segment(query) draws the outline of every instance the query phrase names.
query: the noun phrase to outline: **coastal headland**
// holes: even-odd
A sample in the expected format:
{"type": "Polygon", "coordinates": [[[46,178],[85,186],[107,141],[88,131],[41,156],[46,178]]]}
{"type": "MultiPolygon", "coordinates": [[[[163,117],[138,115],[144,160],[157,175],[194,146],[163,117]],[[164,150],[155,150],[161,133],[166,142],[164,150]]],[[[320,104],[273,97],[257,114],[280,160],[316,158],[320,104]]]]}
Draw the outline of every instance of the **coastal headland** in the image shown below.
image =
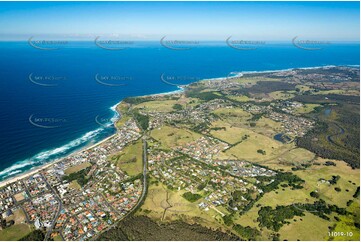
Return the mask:
{"type": "Polygon", "coordinates": [[[36,234],[44,239],[65,240],[116,239],[120,236],[129,239],[143,240],[146,233],[161,239],[173,238],[171,226],[179,226],[181,232],[192,236],[192,240],[203,240],[204,231],[211,231],[207,240],[237,239],[254,240],[324,240],[359,239],[359,118],[359,67],[327,66],[323,67],[245,73],[192,83],[175,92],[126,98],[115,107],[120,116],[115,122],[116,134],[92,146],[0,183],[1,217],[5,222],[0,233],[0,239],[8,239],[7,235],[22,228],[15,240],[36,234]],[[189,232],[189,224],[195,224],[195,231],[189,232]],[[309,231],[311,224],[317,224],[317,229],[309,231]],[[337,236],[340,231],[346,232],[344,236],[337,236]]]}

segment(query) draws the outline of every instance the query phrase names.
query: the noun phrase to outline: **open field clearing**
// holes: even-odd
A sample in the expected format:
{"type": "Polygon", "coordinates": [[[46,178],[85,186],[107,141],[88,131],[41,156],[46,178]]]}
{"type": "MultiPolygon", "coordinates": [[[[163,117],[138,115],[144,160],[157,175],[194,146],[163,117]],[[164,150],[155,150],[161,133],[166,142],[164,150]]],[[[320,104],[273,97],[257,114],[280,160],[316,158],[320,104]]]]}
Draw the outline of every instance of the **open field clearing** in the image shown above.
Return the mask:
{"type": "Polygon", "coordinates": [[[69,188],[77,190],[80,190],[81,188],[81,187],[77,181],[78,180],[74,180],[69,184],[69,188]]]}
{"type": "MultiPolygon", "coordinates": [[[[256,202],[252,208],[243,215],[235,218],[234,222],[245,226],[258,227],[257,217],[260,207],[265,206],[270,206],[274,208],[279,205],[287,206],[297,203],[313,203],[316,199],[310,196],[310,192],[317,190],[320,196],[319,199],[323,199],[329,204],[333,204],[345,208],[354,214],[359,214],[359,198],[352,198],[359,184],[359,170],[353,169],[344,162],[340,161],[332,160],[337,166],[325,166],[324,164],[327,160],[319,158],[315,161],[321,165],[314,165],[304,170],[292,171],[295,174],[305,181],[302,189],[293,190],[288,187],[284,188],[280,186],[278,189],[265,194],[260,200],[256,202]],[[340,177],[336,184],[332,185],[320,182],[320,179],[329,179],[338,174],[340,177]],[[346,202],[350,200],[354,201],[348,208],[346,202]],[[338,193],[334,188],[336,187],[342,188],[338,193]],[[350,190],[347,193],[346,189],[350,190]]],[[[291,223],[282,227],[279,232],[281,240],[316,240],[329,240],[328,230],[328,226],[336,225],[333,231],[344,232],[352,232],[354,236],[350,237],[341,236],[332,239],[337,240],[359,240],[359,231],[352,225],[356,221],[353,215],[341,215],[333,213],[329,215],[330,221],[325,220],[309,212],[305,212],[306,216],[298,217],[288,221],[291,223]],[[339,218],[339,222],[335,218],[335,216],[339,218]],[[310,230],[310,225],[317,225],[312,227],[310,230]]],[[[269,230],[262,228],[262,239],[269,239],[269,230]]]]}
{"type": "Polygon", "coordinates": [[[182,96],[177,100],[158,100],[143,102],[134,106],[134,108],[138,108],[148,112],[169,112],[176,111],[177,109],[175,105],[181,105],[182,108],[188,107],[192,107],[200,103],[199,99],[195,98],[191,98],[183,96],[182,96]]]}
{"type": "Polygon", "coordinates": [[[237,96],[235,95],[231,95],[227,96],[229,99],[240,102],[247,102],[251,100],[250,98],[244,95],[237,96]]]}
{"type": "Polygon", "coordinates": [[[176,100],[162,100],[158,101],[158,100],[156,101],[150,101],[138,104],[139,105],[134,106],[134,108],[138,108],[143,109],[146,111],[167,112],[175,111],[174,110],[173,108],[174,104],[180,103],[176,100]]]}
{"type": "Polygon", "coordinates": [[[226,151],[225,154],[231,156],[236,157],[241,160],[243,159],[255,162],[261,162],[272,158],[278,155],[282,152],[282,146],[286,147],[279,142],[278,142],[266,136],[250,131],[247,131],[251,133],[249,133],[249,137],[240,143],[226,151]]]}
{"type": "MultiPolygon", "coordinates": [[[[308,193],[316,189],[320,195],[320,199],[324,200],[330,204],[335,204],[341,207],[345,207],[348,200],[352,199],[357,187],[360,185],[359,182],[360,171],[357,169],[353,169],[346,164],[346,163],[342,161],[338,161],[332,160],[337,166],[314,165],[304,170],[295,171],[294,173],[302,179],[305,180],[305,187],[308,193]],[[334,185],[327,184],[327,182],[320,181],[320,179],[328,180],[332,179],[332,176],[337,176],[341,176],[334,185]],[[337,187],[341,189],[339,192],[334,189],[337,187]],[[345,190],[349,190],[348,192],[345,190]]],[[[315,162],[323,164],[326,160],[319,158],[315,162]]]]}
{"type": "Polygon", "coordinates": [[[274,91],[276,92],[272,92],[268,94],[272,99],[277,100],[285,100],[290,99],[296,96],[294,94],[282,91],[274,91]]]}
{"type": "Polygon", "coordinates": [[[274,170],[292,171],[292,168],[299,167],[302,165],[308,165],[312,164],[318,160],[316,159],[322,159],[318,157],[313,153],[303,148],[298,148],[294,143],[290,143],[288,144],[284,144],[282,148],[282,152],[281,152],[276,156],[261,163],[263,165],[265,165],[274,170]]]}
{"type": "Polygon", "coordinates": [[[242,77],[232,80],[234,81],[247,86],[252,86],[256,84],[260,81],[276,81],[278,80],[273,78],[259,77],[242,77]]]}
{"type": "Polygon", "coordinates": [[[152,137],[161,143],[164,148],[176,147],[177,146],[183,145],[196,140],[200,138],[202,136],[201,135],[186,129],[182,129],[174,127],[168,126],[162,126],[161,128],[152,130],[151,133],[151,137],[152,137]]]}
{"type": "Polygon", "coordinates": [[[279,157],[278,156],[278,160],[284,164],[292,166],[299,166],[303,164],[311,164],[311,163],[315,157],[315,154],[305,149],[301,148],[294,148],[279,157]]]}
{"type": "Polygon", "coordinates": [[[213,130],[209,133],[213,136],[228,143],[233,144],[243,140],[241,139],[247,135],[255,134],[253,132],[243,128],[240,128],[232,126],[225,122],[219,121],[217,121],[213,123],[211,128],[224,128],[222,129],[217,130],[213,130]]]}
{"type": "Polygon", "coordinates": [[[26,222],[26,216],[23,211],[22,209],[17,209],[15,210],[14,210],[12,215],[8,216],[6,219],[6,221],[11,221],[12,219],[15,223],[16,224],[22,224],[26,222]]]}
{"type": "Polygon", "coordinates": [[[296,111],[296,113],[301,114],[309,113],[314,111],[315,109],[315,108],[323,106],[319,104],[304,104],[303,106],[298,108],[294,111],[296,111]]]}
{"type": "Polygon", "coordinates": [[[271,138],[278,133],[282,131],[282,127],[280,122],[277,122],[265,117],[262,117],[257,120],[251,120],[252,116],[253,115],[239,108],[232,109],[218,109],[212,112],[219,116],[223,120],[212,123],[213,127],[222,127],[226,125],[233,127],[245,128],[253,131],[257,133],[265,135],[271,138]]]}
{"type": "Polygon", "coordinates": [[[247,128],[257,133],[265,135],[271,138],[272,138],[278,133],[282,132],[282,124],[279,122],[277,122],[269,118],[263,117],[262,117],[256,121],[251,121],[256,125],[253,127],[251,126],[247,128]]]}
{"type": "Polygon", "coordinates": [[[309,86],[305,85],[296,85],[296,89],[300,91],[301,92],[303,92],[311,90],[311,88],[309,86]]]}
{"type": "Polygon", "coordinates": [[[91,166],[92,165],[88,162],[83,162],[85,163],[82,163],[78,165],[70,167],[69,168],[65,170],[65,174],[69,175],[70,174],[77,172],[91,166]]]}
{"type": "MultiPolygon", "coordinates": [[[[280,191],[281,189],[277,190],[278,194],[273,191],[263,197],[268,197],[271,199],[264,200],[269,202],[273,200],[278,201],[283,204],[293,199],[297,202],[305,202],[314,200],[310,195],[311,192],[317,190],[320,196],[319,198],[324,200],[330,204],[334,204],[340,207],[346,207],[347,201],[353,199],[353,195],[359,185],[359,170],[350,168],[344,161],[331,160],[337,165],[335,166],[324,166],[325,162],[330,160],[319,158],[315,159],[312,163],[318,163],[321,165],[313,165],[302,170],[293,171],[290,169],[296,165],[310,163],[306,161],[311,158],[311,155],[306,159],[307,151],[298,155],[305,155],[305,163],[301,162],[293,163],[295,162],[284,162],[286,161],[285,157],[291,157],[293,152],[299,152],[303,150],[295,149],[290,152],[286,152],[281,158],[262,163],[275,170],[282,169],[285,171],[290,171],[305,181],[303,185],[304,188],[300,190],[291,190],[285,189],[285,191],[280,191]],[[335,185],[331,185],[326,182],[332,179],[332,176],[340,176],[335,185]],[[342,189],[339,191],[334,190],[336,187],[342,189]]],[[[296,160],[300,161],[303,158],[298,156],[296,160]]],[[[262,203],[263,198],[259,201],[262,203]]]]}
{"type": "Polygon", "coordinates": [[[191,224],[198,223],[204,226],[215,229],[220,228],[224,230],[221,220],[222,220],[221,215],[213,209],[209,209],[208,211],[200,210],[198,207],[198,203],[202,200],[192,203],[183,198],[182,195],[185,191],[172,191],[166,188],[161,183],[157,184],[152,184],[149,186],[148,195],[145,200],[141,208],[141,211],[138,211],[137,214],[143,214],[152,218],[156,220],[165,221],[173,221],[181,219],[186,222],[191,224]]]}
{"type": "Polygon", "coordinates": [[[14,195],[14,199],[18,202],[20,202],[27,198],[28,198],[28,196],[26,192],[24,191],[21,192],[14,195]]]}
{"type": "Polygon", "coordinates": [[[63,241],[60,235],[58,235],[54,237],[54,241],[63,241]]]}
{"type": "Polygon", "coordinates": [[[290,205],[296,203],[312,203],[317,200],[313,198],[309,195],[309,193],[307,189],[301,189],[293,190],[290,188],[283,188],[281,187],[278,189],[265,194],[256,204],[260,204],[263,206],[270,206],[274,208],[279,205],[283,205],[285,206],[290,205]]]}
{"type": "Polygon", "coordinates": [[[138,140],[137,142],[126,147],[119,153],[111,156],[110,158],[112,162],[115,162],[119,168],[123,171],[125,171],[128,175],[133,176],[138,175],[142,170],[142,156],[143,148],[141,140],[138,140]]]}
{"type": "Polygon", "coordinates": [[[239,127],[244,128],[249,128],[250,126],[250,119],[252,118],[252,114],[249,113],[240,108],[235,108],[229,109],[225,108],[222,108],[215,110],[211,113],[213,113],[220,117],[221,120],[217,121],[217,123],[213,123],[212,125],[214,126],[218,126],[222,127],[222,125],[227,124],[231,126],[239,127]]]}
{"type": "Polygon", "coordinates": [[[225,119],[228,121],[237,121],[238,119],[238,122],[245,121],[251,118],[252,116],[251,114],[247,112],[240,108],[231,108],[233,109],[225,108],[221,108],[214,110],[213,113],[219,116],[221,117],[219,118],[225,119]]]}
{"type": "Polygon", "coordinates": [[[330,237],[328,235],[328,231],[329,222],[314,215],[310,213],[306,213],[305,212],[306,216],[300,217],[294,217],[295,221],[292,219],[290,224],[287,224],[282,227],[279,232],[281,236],[280,237],[281,240],[290,240],[294,241],[299,240],[326,240],[330,237]]]}
{"type": "Polygon", "coordinates": [[[31,226],[30,226],[26,224],[16,224],[8,228],[1,230],[0,231],[0,241],[15,241],[19,240],[24,237],[32,231],[31,226]]]}
{"type": "Polygon", "coordinates": [[[116,127],[119,128],[125,124],[129,119],[130,121],[130,117],[128,116],[122,116],[116,123],[116,127]]]}

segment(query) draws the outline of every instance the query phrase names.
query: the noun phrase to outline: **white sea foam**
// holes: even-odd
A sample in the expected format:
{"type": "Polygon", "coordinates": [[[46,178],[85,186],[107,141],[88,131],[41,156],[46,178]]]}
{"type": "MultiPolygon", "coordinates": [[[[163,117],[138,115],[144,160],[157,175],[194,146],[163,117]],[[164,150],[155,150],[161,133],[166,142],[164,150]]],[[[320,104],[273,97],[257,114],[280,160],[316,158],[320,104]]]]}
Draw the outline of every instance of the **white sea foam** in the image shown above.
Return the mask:
{"type": "Polygon", "coordinates": [[[15,175],[22,172],[22,170],[16,170],[14,171],[13,171],[5,175],[3,178],[7,178],[7,177],[15,175]]]}
{"type": "Polygon", "coordinates": [[[117,104],[109,108],[115,113],[109,122],[104,125],[104,126],[88,132],[76,139],[71,141],[63,146],[49,150],[40,152],[32,157],[15,163],[11,166],[7,168],[0,172],[0,178],[4,179],[10,176],[23,172],[23,168],[30,167],[38,166],[43,164],[49,161],[53,156],[59,158],[59,156],[66,154],[68,151],[88,142],[94,138],[98,135],[108,127],[112,126],[114,122],[118,119],[119,115],[116,109],[117,104]]]}
{"type": "Polygon", "coordinates": [[[54,156],[60,156],[66,154],[70,150],[75,148],[89,141],[94,138],[104,130],[104,128],[98,128],[98,129],[85,133],[84,135],[60,147],[53,149],[41,152],[37,154],[30,158],[20,161],[16,162],[16,163],[0,172],[0,177],[4,178],[21,172],[21,169],[31,166],[36,166],[41,165],[48,161],[54,156]]]}
{"type": "MultiPolygon", "coordinates": [[[[16,174],[23,172],[22,168],[41,165],[48,161],[53,156],[60,156],[65,153],[71,149],[78,147],[80,145],[85,143],[94,138],[99,134],[106,128],[112,126],[115,121],[119,118],[119,113],[115,110],[118,103],[110,107],[110,108],[114,113],[113,117],[109,120],[111,121],[107,123],[102,127],[88,132],[79,138],[72,141],[58,148],[46,151],[41,152],[34,156],[25,160],[16,162],[16,163],[0,172],[0,180],[16,174]]],[[[328,66],[306,67],[296,68],[292,68],[277,70],[256,71],[252,71],[232,72],[232,77],[238,76],[242,76],[243,74],[262,73],[283,72],[290,71],[296,69],[313,69],[324,68],[337,67],[334,65],[326,65],[328,66]]],[[[169,92],[154,94],[150,95],[163,95],[179,93],[184,91],[184,88],[179,86],[177,90],[169,92]]],[[[205,79],[208,80],[215,80],[224,79],[228,77],[218,77],[220,78],[205,79]]],[[[359,67],[359,65],[344,65],[347,66],[359,67]]]]}
{"type": "MultiPolygon", "coordinates": [[[[214,78],[204,79],[201,81],[208,80],[206,81],[213,80],[222,80],[230,77],[234,78],[235,77],[240,77],[244,75],[245,74],[249,74],[266,73],[281,72],[285,72],[294,70],[298,69],[305,70],[309,70],[323,68],[327,68],[338,67],[335,65],[326,65],[324,66],[308,67],[290,68],[274,70],[255,71],[248,71],[232,72],[229,74],[233,74],[226,77],[220,77],[214,78]]],[[[358,65],[337,65],[339,66],[358,67],[360,66],[358,65]]]]}
{"type": "Polygon", "coordinates": [[[119,103],[116,104],[109,108],[114,112],[114,113],[113,117],[109,120],[112,121],[108,123],[111,125],[113,125],[113,124],[120,116],[118,112],[116,111],[116,107],[117,107],[119,103]]]}

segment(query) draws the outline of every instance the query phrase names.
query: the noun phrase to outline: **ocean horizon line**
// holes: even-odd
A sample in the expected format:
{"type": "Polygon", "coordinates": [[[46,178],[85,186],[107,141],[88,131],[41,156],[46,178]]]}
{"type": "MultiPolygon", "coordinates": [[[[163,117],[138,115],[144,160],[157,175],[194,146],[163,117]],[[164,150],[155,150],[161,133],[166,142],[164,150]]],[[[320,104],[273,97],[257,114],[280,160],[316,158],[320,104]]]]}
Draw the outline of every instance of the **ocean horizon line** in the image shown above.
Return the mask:
{"type": "MultiPolygon", "coordinates": [[[[81,43],[94,43],[96,36],[94,38],[84,39],[80,39],[58,38],[43,38],[39,40],[57,41],[61,41],[81,43]]],[[[236,38],[244,41],[263,41],[267,43],[276,44],[283,44],[287,43],[292,44],[292,38],[285,40],[266,40],[254,38],[236,38]]],[[[143,39],[121,38],[103,38],[106,40],[114,40],[131,41],[137,43],[159,43],[161,39],[151,39],[147,40],[143,39]]],[[[327,41],[332,43],[341,44],[360,44],[360,40],[331,40],[333,39],[325,40],[313,39],[311,40],[318,41],[327,41]]],[[[230,36],[225,37],[227,38],[214,40],[206,39],[196,39],[186,38],[189,40],[200,41],[198,45],[202,43],[226,43],[226,39],[230,36]]],[[[28,43],[31,36],[27,39],[0,39],[0,42],[4,43],[8,42],[12,43],[15,42],[28,43]]],[[[186,39],[180,38],[176,40],[182,41],[186,39]]],[[[312,39],[308,38],[307,39],[312,39]]]]}

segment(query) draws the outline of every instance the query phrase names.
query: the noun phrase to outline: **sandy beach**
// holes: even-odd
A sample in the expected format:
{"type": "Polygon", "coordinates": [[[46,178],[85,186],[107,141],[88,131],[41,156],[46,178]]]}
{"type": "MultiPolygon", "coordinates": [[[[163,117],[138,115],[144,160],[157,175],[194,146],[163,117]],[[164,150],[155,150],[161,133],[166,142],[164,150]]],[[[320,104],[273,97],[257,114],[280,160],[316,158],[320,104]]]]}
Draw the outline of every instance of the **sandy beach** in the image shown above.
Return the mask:
{"type": "Polygon", "coordinates": [[[75,151],[72,153],[66,156],[55,160],[35,168],[35,169],[30,170],[13,177],[10,178],[0,182],[0,188],[11,183],[13,183],[17,181],[25,178],[41,171],[69,157],[70,157],[75,154],[84,151],[89,150],[98,146],[107,141],[116,135],[117,134],[114,134],[89,147],[87,147],[79,151],[75,151]]]}
{"type": "MultiPolygon", "coordinates": [[[[9,184],[25,178],[41,171],[75,154],[86,150],[89,150],[97,146],[98,146],[107,141],[116,135],[116,133],[100,141],[95,144],[88,147],[84,147],[83,149],[75,151],[66,156],[47,163],[30,170],[24,172],[13,177],[11,177],[2,181],[0,181],[0,188],[9,184]]],[[[118,120],[118,119],[114,121],[113,125],[115,126],[115,124],[118,120]]],[[[121,115],[115,107],[115,111],[118,112],[119,116],[121,115]]],[[[121,101],[114,106],[117,107],[121,102],[121,101]]]]}
{"type": "MultiPolygon", "coordinates": [[[[115,134],[89,147],[86,147],[80,150],[74,152],[64,157],[55,160],[45,164],[37,167],[33,169],[19,174],[13,177],[0,181],[0,187],[2,187],[10,183],[11,183],[15,182],[40,171],[47,168],[52,165],[70,156],[82,151],[91,149],[105,142],[114,136],[115,134]]],[[[309,67],[293,68],[278,70],[256,71],[248,71],[240,72],[237,74],[252,74],[256,73],[275,72],[289,71],[295,69],[310,69],[330,67],[331,66],[319,66],[315,67],[309,67]]],[[[189,85],[181,85],[183,86],[178,86],[177,85],[178,89],[173,91],[161,93],[151,94],[139,96],[140,97],[163,96],[183,93],[186,88],[189,85]]],[[[202,79],[197,82],[212,80],[227,79],[227,77],[221,77],[220,78],[202,79]]],[[[121,101],[115,105],[113,106],[117,107],[123,101],[121,101]]],[[[115,111],[120,115],[121,115],[116,108],[115,107],[115,111]]],[[[114,126],[117,121],[117,119],[114,123],[114,126]]]]}
{"type": "MultiPolygon", "coordinates": [[[[80,150],[75,151],[64,157],[54,160],[43,165],[38,166],[35,168],[24,172],[14,176],[6,179],[2,181],[0,181],[0,188],[9,184],[25,178],[41,171],[63,160],[79,152],[81,152],[85,150],[89,150],[107,141],[116,135],[117,134],[114,134],[102,140],[95,144],[88,147],[86,147],[80,150]]],[[[149,96],[171,95],[173,94],[182,93],[184,90],[184,88],[179,87],[179,89],[174,91],[163,93],[145,95],[142,97],[149,96]]],[[[121,101],[115,105],[113,106],[117,107],[123,101],[121,101]]],[[[117,109],[116,107],[115,110],[119,115],[120,117],[121,115],[117,109]]],[[[115,126],[115,124],[118,120],[118,119],[114,121],[113,125],[115,126]]]]}

